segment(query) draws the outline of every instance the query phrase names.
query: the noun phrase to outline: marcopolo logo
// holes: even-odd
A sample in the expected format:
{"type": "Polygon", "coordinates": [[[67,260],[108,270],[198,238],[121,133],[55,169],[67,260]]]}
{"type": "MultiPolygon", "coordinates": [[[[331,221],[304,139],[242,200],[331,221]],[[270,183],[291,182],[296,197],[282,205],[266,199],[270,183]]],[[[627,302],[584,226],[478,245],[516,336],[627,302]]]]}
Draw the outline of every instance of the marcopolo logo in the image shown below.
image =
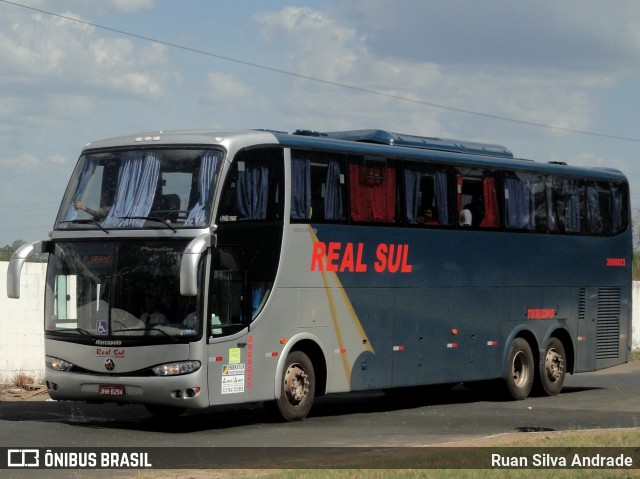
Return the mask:
{"type": "Polygon", "coordinates": [[[7,456],[7,466],[13,468],[13,467],[20,468],[29,468],[33,467],[36,468],[40,466],[40,451],[37,449],[8,449],[7,456]]]}

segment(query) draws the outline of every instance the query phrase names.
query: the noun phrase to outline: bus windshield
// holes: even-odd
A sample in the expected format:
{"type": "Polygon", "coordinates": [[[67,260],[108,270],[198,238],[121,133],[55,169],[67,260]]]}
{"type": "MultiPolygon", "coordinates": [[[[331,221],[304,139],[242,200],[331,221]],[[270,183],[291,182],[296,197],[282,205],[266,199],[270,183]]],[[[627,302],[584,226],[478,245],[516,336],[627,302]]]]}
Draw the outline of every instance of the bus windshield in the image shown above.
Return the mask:
{"type": "Polygon", "coordinates": [[[112,229],[137,229],[141,228],[170,229],[189,227],[200,227],[208,225],[216,177],[224,153],[219,150],[185,149],[159,149],[155,150],[119,150],[85,154],[80,159],[69,184],[56,220],[55,229],[101,228],[105,230],[112,229]]]}
{"type": "Polygon", "coordinates": [[[124,242],[71,242],[59,243],[55,254],[50,255],[47,282],[45,324],[47,333],[63,334],[89,338],[120,338],[134,336],[146,340],[193,340],[202,330],[195,298],[180,296],[179,280],[180,262],[186,242],[124,242]]]}

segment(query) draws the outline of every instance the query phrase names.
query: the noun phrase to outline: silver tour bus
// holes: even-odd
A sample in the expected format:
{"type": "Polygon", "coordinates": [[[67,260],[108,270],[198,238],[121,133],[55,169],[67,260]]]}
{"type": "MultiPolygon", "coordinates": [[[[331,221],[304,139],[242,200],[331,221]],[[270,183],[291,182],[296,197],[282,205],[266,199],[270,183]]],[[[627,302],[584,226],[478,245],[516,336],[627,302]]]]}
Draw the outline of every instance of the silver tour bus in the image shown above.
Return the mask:
{"type": "Polygon", "coordinates": [[[48,253],[44,324],[47,388],[52,399],[143,404],[154,414],[177,414],[189,408],[262,401],[274,404],[286,420],[304,419],[318,394],[500,379],[508,396],[525,400],[532,390],[552,396],[561,391],[566,373],[598,370],[628,361],[631,342],[631,277],[632,249],[628,182],[621,172],[518,159],[503,146],[365,130],[337,132],[247,130],[159,132],[91,142],[83,150],[63,198],[50,238],[24,245],[11,259],[8,275],[8,297],[19,298],[21,266],[32,253],[48,253]]]}

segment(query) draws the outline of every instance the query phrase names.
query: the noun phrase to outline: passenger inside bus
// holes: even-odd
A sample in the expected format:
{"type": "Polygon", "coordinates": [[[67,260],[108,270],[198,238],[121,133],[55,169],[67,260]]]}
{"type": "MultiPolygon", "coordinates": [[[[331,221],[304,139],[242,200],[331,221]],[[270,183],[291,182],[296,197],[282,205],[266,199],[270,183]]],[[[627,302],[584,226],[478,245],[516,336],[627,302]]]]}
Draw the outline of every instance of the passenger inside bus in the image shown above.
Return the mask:
{"type": "Polygon", "coordinates": [[[458,221],[460,227],[471,227],[472,223],[472,214],[470,209],[470,205],[465,205],[463,209],[461,210],[458,221]]]}
{"type": "Polygon", "coordinates": [[[423,225],[438,225],[440,224],[436,217],[433,209],[429,207],[424,210],[424,211],[416,220],[417,223],[423,225]]]}
{"type": "Polygon", "coordinates": [[[108,192],[110,191],[104,190],[101,195],[100,205],[97,210],[92,209],[86,206],[82,201],[78,200],[74,201],[73,205],[77,210],[81,210],[92,216],[95,221],[102,221],[108,214],[112,206],[113,202],[113,195],[108,192]]]}
{"type": "Polygon", "coordinates": [[[144,299],[144,310],[139,319],[144,322],[146,326],[167,325],[167,318],[163,313],[159,311],[157,299],[152,293],[146,293],[144,299]]]}

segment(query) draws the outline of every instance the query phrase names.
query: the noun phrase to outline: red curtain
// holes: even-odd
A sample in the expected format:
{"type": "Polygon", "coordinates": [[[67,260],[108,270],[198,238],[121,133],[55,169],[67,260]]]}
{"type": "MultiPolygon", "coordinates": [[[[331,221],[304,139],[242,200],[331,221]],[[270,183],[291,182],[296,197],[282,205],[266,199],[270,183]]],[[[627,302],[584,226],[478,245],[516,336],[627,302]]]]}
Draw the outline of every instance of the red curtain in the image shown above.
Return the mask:
{"type": "Polygon", "coordinates": [[[350,188],[351,218],[355,221],[393,222],[396,210],[396,174],[395,169],[383,167],[366,167],[356,164],[349,164],[350,188]]]}
{"type": "Polygon", "coordinates": [[[483,179],[483,190],[485,214],[480,224],[480,227],[484,227],[491,228],[500,226],[500,222],[495,181],[494,177],[485,176],[483,179]]]}

